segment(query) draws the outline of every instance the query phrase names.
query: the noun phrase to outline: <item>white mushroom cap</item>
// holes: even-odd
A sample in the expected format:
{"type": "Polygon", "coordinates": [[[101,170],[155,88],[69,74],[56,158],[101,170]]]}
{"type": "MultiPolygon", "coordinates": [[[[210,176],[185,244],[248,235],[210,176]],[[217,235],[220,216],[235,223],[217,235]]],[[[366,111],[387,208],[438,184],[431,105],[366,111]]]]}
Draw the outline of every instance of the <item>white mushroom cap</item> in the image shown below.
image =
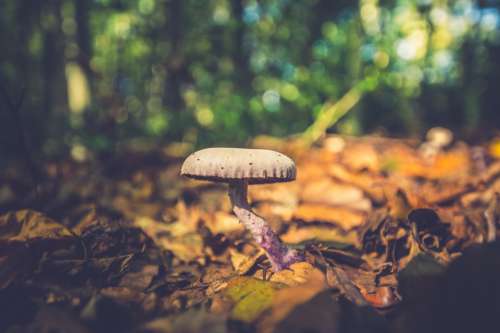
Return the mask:
{"type": "Polygon", "coordinates": [[[247,180],[249,184],[258,184],[282,182],[286,182],[294,180],[296,176],[296,169],[294,161],[290,158],[278,152],[270,150],[258,149],[224,148],[208,148],[195,152],[187,157],[182,166],[181,171],[181,175],[193,178],[218,182],[230,182],[238,180],[247,180]]]}
{"type": "Polygon", "coordinates": [[[429,129],[426,135],[426,138],[428,142],[432,145],[436,147],[444,147],[450,144],[453,140],[453,133],[448,129],[441,127],[435,127],[430,129],[429,129]]]}

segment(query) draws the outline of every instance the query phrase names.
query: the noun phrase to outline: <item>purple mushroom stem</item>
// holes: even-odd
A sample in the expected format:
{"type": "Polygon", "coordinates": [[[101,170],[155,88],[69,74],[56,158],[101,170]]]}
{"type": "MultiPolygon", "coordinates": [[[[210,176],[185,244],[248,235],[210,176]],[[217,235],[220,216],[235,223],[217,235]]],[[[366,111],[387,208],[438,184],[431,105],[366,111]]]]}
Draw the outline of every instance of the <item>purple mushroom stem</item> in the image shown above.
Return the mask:
{"type": "Polygon", "coordinates": [[[273,271],[277,272],[288,267],[292,264],[304,260],[303,255],[297,251],[288,247],[282,243],[278,237],[264,219],[253,212],[247,200],[247,194],[248,182],[244,180],[229,182],[229,193],[234,213],[238,218],[250,232],[257,243],[266,251],[268,259],[271,263],[273,271]]]}

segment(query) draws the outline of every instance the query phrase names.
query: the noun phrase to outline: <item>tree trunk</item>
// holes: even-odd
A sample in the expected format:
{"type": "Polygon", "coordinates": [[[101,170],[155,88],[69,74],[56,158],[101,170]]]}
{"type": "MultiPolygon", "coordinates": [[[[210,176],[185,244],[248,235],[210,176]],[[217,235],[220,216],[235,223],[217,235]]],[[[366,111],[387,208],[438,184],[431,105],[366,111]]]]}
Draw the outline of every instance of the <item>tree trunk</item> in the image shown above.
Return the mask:
{"type": "Polygon", "coordinates": [[[45,114],[46,118],[55,110],[67,110],[66,82],[64,70],[65,61],[64,56],[64,36],[61,30],[61,0],[50,0],[45,2],[42,9],[49,18],[49,23],[44,28],[42,63],[43,71],[43,107],[45,114]]]}
{"type": "Polygon", "coordinates": [[[236,21],[236,26],[234,30],[233,55],[233,61],[236,68],[237,75],[237,79],[240,85],[242,85],[245,89],[249,87],[251,79],[251,75],[249,67],[248,58],[247,54],[245,52],[245,24],[243,20],[243,13],[244,9],[243,0],[232,0],[231,4],[233,16],[236,21]]]}
{"type": "Polygon", "coordinates": [[[77,24],[76,39],[77,44],[79,48],[78,62],[82,69],[84,70],[92,93],[92,85],[93,79],[92,71],[90,66],[90,62],[92,55],[91,36],[89,26],[89,13],[92,2],[85,0],[75,0],[75,19],[77,24]]]}
{"type": "Polygon", "coordinates": [[[165,97],[166,103],[172,110],[177,111],[181,109],[183,105],[181,93],[181,88],[183,77],[184,62],[182,49],[184,16],[183,0],[171,0],[167,2],[166,9],[167,24],[166,25],[167,34],[171,47],[171,51],[168,57],[167,64],[167,75],[165,87],[166,92],[165,97]]]}

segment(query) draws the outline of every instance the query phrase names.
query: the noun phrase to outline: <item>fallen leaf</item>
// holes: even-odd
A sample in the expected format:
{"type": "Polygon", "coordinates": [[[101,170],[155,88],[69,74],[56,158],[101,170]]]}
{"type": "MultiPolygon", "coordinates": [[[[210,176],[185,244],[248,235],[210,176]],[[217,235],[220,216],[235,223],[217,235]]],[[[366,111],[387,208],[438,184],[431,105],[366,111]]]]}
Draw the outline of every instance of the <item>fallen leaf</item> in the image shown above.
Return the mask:
{"type": "Polygon", "coordinates": [[[231,313],[231,318],[245,322],[250,323],[257,319],[263,312],[270,308],[273,303],[276,293],[279,289],[284,288],[282,284],[261,280],[249,277],[238,277],[228,282],[228,287],[224,290],[224,294],[234,303],[231,313]]]}
{"type": "Polygon", "coordinates": [[[0,289],[6,288],[14,281],[24,275],[33,271],[37,263],[45,252],[52,251],[58,249],[69,248],[68,244],[76,242],[76,237],[70,230],[61,224],[36,211],[26,210],[21,210],[16,212],[7,213],[0,216],[0,250],[2,250],[0,257],[0,289]]]}
{"type": "Polygon", "coordinates": [[[147,217],[141,217],[134,222],[139,227],[150,237],[154,240],[156,244],[162,248],[173,252],[176,257],[183,261],[188,262],[195,260],[204,256],[203,250],[204,246],[203,239],[200,234],[196,232],[192,223],[185,223],[185,221],[178,221],[170,224],[166,224],[147,217]]]}
{"type": "Polygon", "coordinates": [[[370,174],[358,172],[358,173],[351,172],[343,166],[339,164],[334,164],[329,166],[328,170],[328,174],[333,177],[342,182],[356,186],[363,190],[371,199],[377,203],[381,203],[384,201],[385,197],[382,184],[383,178],[375,174],[370,174]]]}
{"type": "MultiPolygon", "coordinates": [[[[292,287],[285,288],[275,292],[269,305],[272,309],[259,321],[259,328],[264,332],[272,332],[276,324],[282,320],[297,306],[308,301],[327,287],[325,276],[322,272],[315,268],[310,267],[307,263],[299,263],[299,267],[307,274],[304,274],[300,284],[296,284],[292,287]]],[[[292,280],[289,276],[287,280],[288,281],[292,280]]]]}
{"type": "Polygon", "coordinates": [[[158,274],[159,270],[158,265],[150,265],[146,264],[133,271],[129,271],[120,279],[119,286],[133,289],[137,290],[142,291],[149,287],[154,277],[158,274]]]}
{"type": "Polygon", "coordinates": [[[365,219],[365,214],[342,207],[335,207],[318,204],[309,204],[305,203],[298,206],[298,207],[293,214],[293,218],[305,222],[323,222],[332,224],[346,231],[348,231],[362,224],[365,219]]]}
{"type": "Polygon", "coordinates": [[[488,149],[491,156],[497,159],[500,159],[500,138],[495,138],[489,145],[488,149]]]}
{"type": "Polygon", "coordinates": [[[8,213],[0,216],[0,242],[5,243],[18,241],[19,242],[27,242],[39,239],[48,241],[53,240],[60,240],[66,238],[73,238],[74,234],[66,227],[38,212],[30,210],[20,210],[20,211],[8,213]]]}
{"type": "Polygon", "coordinates": [[[299,262],[293,264],[287,269],[285,269],[273,274],[270,279],[270,281],[280,283],[287,285],[291,287],[300,285],[312,280],[316,279],[320,280],[319,276],[324,274],[308,262],[299,262]]]}
{"type": "Polygon", "coordinates": [[[261,247],[255,255],[249,256],[232,249],[230,249],[230,256],[232,265],[235,271],[240,275],[244,275],[254,267],[255,267],[257,261],[265,255],[265,252],[261,247]]]}
{"type": "Polygon", "coordinates": [[[399,294],[395,291],[393,287],[387,286],[382,286],[377,288],[374,292],[370,293],[364,292],[364,290],[360,290],[362,295],[368,304],[375,308],[381,309],[385,309],[396,306],[401,300],[399,294]]]}
{"type": "Polygon", "coordinates": [[[298,193],[300,189],[298,182],[293,182],[291,183],[281,183],[275,184],[254,186],[250,186],[248,192],[250,201],[254,203],[259,202],[270,202],[277,203],[288,206],[295,206],[298,201],[298,193]]]}
{"type": "Polygon", "coordinates": [[[244,231],[244,226],[240,223],[238,219],[235,215],[224,212],[218,211],[213,214],[209,215],[209,217],[204,220],[205,224],[210,230],[213,234],[222,233],[227,233],[235,231],[244,231]]]}
{"type": "Polygon", "coordinates": [[[280,236],[285,243],[296,244],[308,241],[329,242],[333,242],[356,245],[358,242],[357,233],[353,231],[346,232],[338,228],[315,226],[299,227],[294,225],[288,229],[286,233],[280,236]]]}
{"type": "Polygon", "coordinates": [[[334,182],[327,178],[325,178],[320,180],[308,182],[301,192],[301,201],[308,203],[313,203],[324,204],[334,206],[342,206],[365,211],[369,211],[371,208],[371,203],[368,199],[364,197],[362,190],[357,187],[350,185],[341,184],[334,182]]]}

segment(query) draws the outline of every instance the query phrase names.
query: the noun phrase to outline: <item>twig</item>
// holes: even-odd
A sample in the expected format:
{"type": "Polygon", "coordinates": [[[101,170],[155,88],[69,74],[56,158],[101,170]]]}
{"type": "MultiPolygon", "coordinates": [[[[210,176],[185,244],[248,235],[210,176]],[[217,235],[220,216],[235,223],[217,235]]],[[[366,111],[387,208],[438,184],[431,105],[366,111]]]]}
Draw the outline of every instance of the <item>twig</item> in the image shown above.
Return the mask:
{"type": "Polygon", "coordinates": [[[301,138],[305,144],[310,145],[316,141],[332,126],[336,123],[358,103],[362,96],[364,91],[363,86],[365,81],[361,81],[353,87],[335,103],[329,102],[325,103],[325,104],[320,111],[316,119],[311,126],[310,126],[302,133],[301,138]]]}
{"type": "Polygon", "coordinates": [[[500,193],[495,192],[488,207],[484,213],[484,218],[485,216],[487,230],[486,235],[486,242],[492,242],[496,240],[497,223],[500,218],[500,193]]]}

